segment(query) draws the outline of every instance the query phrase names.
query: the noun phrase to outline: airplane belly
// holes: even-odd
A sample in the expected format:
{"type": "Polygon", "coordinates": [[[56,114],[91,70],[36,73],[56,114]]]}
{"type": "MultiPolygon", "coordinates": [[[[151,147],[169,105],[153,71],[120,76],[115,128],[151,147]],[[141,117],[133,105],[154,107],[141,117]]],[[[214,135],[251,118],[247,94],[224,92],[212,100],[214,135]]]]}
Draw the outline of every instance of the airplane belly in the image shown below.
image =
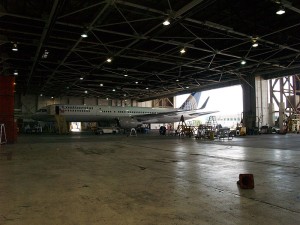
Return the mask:
{"type": "Polygon", "coordinates": [[[97,121],[95,116],[91,116],[77,115],[61,115],[65,117],[66,121],[71,122],[93,122],[97,121]]]}
{"type": "Polygon", "coordinates": [[[66,121],[71,122],[95,122],[107,120],[112,120],[112,118],[108,116],[91,115],[66,115],[60,114],[66,118],[66,121]]]}
{"type": "Polygon", "coordinates": [[[171,117],[157,118],[145,121],[142,122],[146,123],[169,123],[180,122],[180,117],[176,116],[177,117],[171,117]]]}

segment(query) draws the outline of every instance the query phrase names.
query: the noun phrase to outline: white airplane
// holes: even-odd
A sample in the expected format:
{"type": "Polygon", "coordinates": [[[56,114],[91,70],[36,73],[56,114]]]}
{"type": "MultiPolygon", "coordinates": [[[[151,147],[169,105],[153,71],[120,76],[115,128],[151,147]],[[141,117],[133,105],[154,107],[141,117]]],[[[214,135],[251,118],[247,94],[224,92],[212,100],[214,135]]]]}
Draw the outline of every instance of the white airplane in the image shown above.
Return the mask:
{"type": "Polygon", "coordinates": [[[55,121],[55,115],[60,115],[64,117],[67,122],[85,122],[116,121],[121,128],[134,128],[143,124],[158,123],[172,123],[181,121],[182,117],[186,120],[208,114],[214,113],[218,111],[202,111],[206,106],[209,96],[200,108],[197,108],[201,93],[199,92],[190,95],[180,108],[177,109],[167,108],[133,107],[124,106],[104,106],[96,105],[92,106],[84,105],[67,105],[59,104],[49,105],[38,110],[32,117],[34,120],[41,121],[55,121]]]}

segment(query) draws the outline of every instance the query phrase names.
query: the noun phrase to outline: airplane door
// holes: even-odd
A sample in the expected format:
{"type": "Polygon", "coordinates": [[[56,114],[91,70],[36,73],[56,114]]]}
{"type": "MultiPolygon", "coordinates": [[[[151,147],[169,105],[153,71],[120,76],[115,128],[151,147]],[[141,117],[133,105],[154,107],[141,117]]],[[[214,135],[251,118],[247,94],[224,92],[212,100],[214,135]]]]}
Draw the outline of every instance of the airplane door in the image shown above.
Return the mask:
{"type": "Polygon", "coordinates": [[[55,106],[55,114],[58,115],[59,115],[59,106],[55,106]]]}

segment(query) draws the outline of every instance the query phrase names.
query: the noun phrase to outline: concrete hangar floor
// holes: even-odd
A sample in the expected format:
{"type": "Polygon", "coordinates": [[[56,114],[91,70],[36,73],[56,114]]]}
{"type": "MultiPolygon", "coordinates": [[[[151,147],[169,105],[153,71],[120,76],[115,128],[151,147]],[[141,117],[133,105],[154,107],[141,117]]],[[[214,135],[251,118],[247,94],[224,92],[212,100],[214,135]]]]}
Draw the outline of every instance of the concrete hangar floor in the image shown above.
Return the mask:
{"type": "Polygon", "coordinates": [[[181,138],[173,136],[161,136],[156,133],[144,134],[136,137],[123,135],[107,135],[97,136],[89,134],[59,136],[55,135],[20,135],[16,144],[10,145],[2,145],[1,148],[13,152],[12,160],[0,159],[0,225],[16,225],[25,224],[38,225],[69,224],[138,225],[151,225],[232,224],[264,224],[273,225],[277,224],[292,225],[300,224],[300,182],[299,175],[300,149],[300,135],[294,134],[281,135],[277,134],[239,137],[232,140],[199,140],[192,138],[181,138]],[[250,173],[254,175],[255,189],[241,189],[237,184],[238,176],[243,173],[250,173]]]}

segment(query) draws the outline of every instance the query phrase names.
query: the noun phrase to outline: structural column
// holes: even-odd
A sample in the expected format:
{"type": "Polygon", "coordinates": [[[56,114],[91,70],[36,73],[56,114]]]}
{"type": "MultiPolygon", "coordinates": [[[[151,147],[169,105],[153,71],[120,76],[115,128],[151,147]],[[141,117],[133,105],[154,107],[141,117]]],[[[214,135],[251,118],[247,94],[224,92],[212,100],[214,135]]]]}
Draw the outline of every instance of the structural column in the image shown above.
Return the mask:
{"type": "Polygon", "coordinates": [[[243,81],[242,79],[243,97],[243,124],[247,129],[247,134],[252,133],[253,129],[257,126],[256,121],[256,105],[255,80],[255,76],[253,75],[249,75],[251,76],[247,76],[243,81]]]}
{"type": "Polygon", "coordinates": [[[9,143],[13,143],[16,141],[17,135],[16,128],[16,124],[14,120],[14,83],[15,79],[14,76],[0,76],[0,124],[4,124],[6,133],[7,141],[9,143]]]}

